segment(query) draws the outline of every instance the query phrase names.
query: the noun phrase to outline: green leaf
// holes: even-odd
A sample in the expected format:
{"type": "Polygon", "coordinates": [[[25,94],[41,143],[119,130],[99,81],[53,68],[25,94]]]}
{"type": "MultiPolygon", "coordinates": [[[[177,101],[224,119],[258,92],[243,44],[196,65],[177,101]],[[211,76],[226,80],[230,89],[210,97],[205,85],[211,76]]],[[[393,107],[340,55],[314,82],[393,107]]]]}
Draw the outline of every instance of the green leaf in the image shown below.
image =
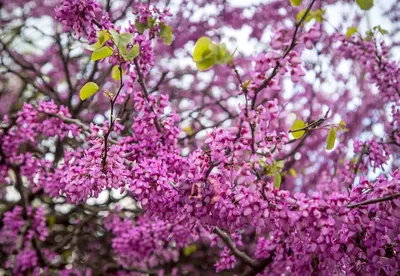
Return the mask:
{"type": "Polygon", "coordinates": [[[125,60],[128,61],[132,60],[138,56],[140,52],[139,45],[134,45],[129,51],[128,49],[128,45],[132,40],[132,34],[128,33],[124,33],[120,34],[114,30],[111,30],[110,32],[113,38],[114,42],[117,46],[119,51],[125,60]]]}
{"type": "Polygon", "coordinates": [[[303,0],[290,0],[290,2],[292,5],[297,7],[297,6],[301,5],[302,1],[303,0]]]}
{"type": "Polygon", "coordinates": [[[365,41],[369,41],[373,38],[374,34],[374,32],[371,28],[370,30],[366,31],[366,34],[365,41]]]}
{"type": "Polygon", "coordinates": [[[98,85],[96,83],[92,82],[88,82],[81,88],[80,93],[80,98],[82,101],[90,97],[96,93],[99,89],[98,85]]]}
{"type": "Polygon", "coordinates": [[[93,52],[91,57],[92,61],[96,61],[107,57],[112,55],[113,53],[113,52],[112,48],[108,47],[109,46],[105,46],[101,48],[96,50],[93,52]]]}
{"type": "Polygon", "coordinates": [[[275,172],[274,177],[274,187],[277,189],[279,189],[281,182],[281,174],[280,176],[279,172],[275,172]]]}
{"type": "Polygon", "coordinates": [[[200,61],[196,62],[196,67],[197,65],[198,70],[203,71],[208,69],[212,67],[215,63],[215,57],[211,57],[204,59],[200,61]]]}
{"type": "Polygon", "coordinates": [[[356,0],[356,2],[361,9],[364,10],[369,10],[374,4],[374,0],[356,0]]]}
{"type": "Polygon", "coordinates": [[[118,45],[119,39],[119,34],[118,32],[114,30],[111,30],[109,31],[115,44],[118,45]]]}
{"type": "Polygon", "coordinates": [[[226,44],[225,43],[221,43],[221,44],[217,46],[216,53],[217,51],[216,63],[221,64],[226,64],[232,60],[233,56],[228,52],[226,48],[226,44]]]}
{"type": "Polygon", "coordinates": [[[280,160],[276,162],[275,161],[274,167],[275,165],[278,170],[279,170],[283,169],[284,165],[284,160],[280,160]]]}
{"type": "Polygon", "coordinates": [[[150,29],[153,28],[156,22],[156,18],[148,17],[147,22],[148,20],[148,26],[150,29]]]}
{"type": "MultiPolygon", "coordinates": [[[[113,67],[112,70],[112,78],[117,81],[121,79],[121,76],[120,67],[117,65],[113,67]]],[[[122,70],[122,75],[126,74],[125,73],[125,70],[122,70]]]]}
{"type": "Polygon", "coordinates": [[[147,23],[145,24],[138,21],[136,21],[135,24],[135,26],[139,33],[143,33],[148,27],[147,23]]]}
{"type": "Polygon", "coordinates": [[[211,67],[215,64],[226,64],[230,62],[233,58],[233,54],[230,54],[226,47],[226,43],[222,43],[219,45],[212,43],[211,39],[207,37],[202,37],[197,40],[194,50],[193,55],[193,59],[195,62],[197,67],[200,71],[205,70],[211,67]]]}
{"type": "Polygon", "coordinates": [[[181,129],[190,136],[194,134],[195,132],[193,128],[189,125],[186,126],[181,129]]]}
{"type": "MultiPolygon", "coordinates": [[[[297,14],[296,19],[297,24],[302,19],[305,14],[307,10],[308,9],[305,9],[301,11],[297,14]]],[[[312,11],[309,11],[306,16],[305,21],[308,22],[312,20],[313,18],[312,11]]]]}
{"type": "Polygon", "coordinates": [[[246,90],[251,82],[251,80],[247,80],[245,83],[244,82],[242,86],[243,90],[246,90]]]}
{"type": "Polygon", "coordinates": [[[305,128],[305,124],[304,121],[300,120],[295,120],[292,126],[290,131],[295,139],[299,139],[304,135],[305,131],[306,130],[300,130],[298,129],[303,129],[305,128]]]}
{"type": "Polygon", "coordinates": [[[47,218],[47,223],[50,228],[55,225],[56,221],[56,216],[54,215],[48,215],[47,218]]]}
{"type": "Polygon", "coordinates": [[[137,57],[139,55],[140,51],[139,45],[137,44],[136,43],[128,52],[127,48],[122,49],[121,52],[122,55],[126,61],[130,61],[137,57]]]}
{"type": "Polygon", "coordinates": [[[316,21],[322,23],[323,21],[323,17],[325,13],[325,10],[323,9],[317,9],[319,10],[315,10],[313,14],[313,19],[314,17],[316,21]]]}
{"type": "Polygon", "coordinates": [[[193,245],[190,245],[183,249],[183,252],[184,256],[188,256],[192,254],[197,251],[197,246],[195,244],[191,244],[193,245]]]}
{"type": "Polygon", "coordinates": [[[194,50],[193,55],[193,60],[195,61],[197,68],[201,71],[211,68],[216,62],[216,53],[214,53],[218,50],[218,46],[212,43],[211,39],[207,37],[202,37],[197,40],[194,50]]]}
{"type": "Polygon", "coordinates": [[[160,25],[160,32],[159,37],[163,39],[164,44],[169,45],[171,45],[172,41],[172,27],[169,26],[162,23],[160,25]]]}
{"type": "Polygon", "coordinates": [[[118,48],[125,47],[131,42],[133,37],[132,34],[128,33],[123,33],[119,35],[118,46],[118,48]]]}
{"type": "Polygon", "coordinates": [[[88,47],[87,48],[92,51],[96,50],[100,48],[107,42],[110,37],[107,31],[108,30],[101,30],[103,31],[98,31],[97,34],[98,39],[97,39],[96,43],[93,44],[88,47]]]}
{"type": "Polygon", "coordinates": [[[347,29],[346,35],[346,39],[349,39],[353,34],[358,33],[357,27],[351,27],[347,29]]]}
{"type": "Polygon", "coordinates": [[[378,32],[379,32],[383,35],[385,35],[389,33],[388,31],[380,27],[382,26],[379,25],[377,26],[376,27],[375,25],[374,30],[378,30],[378,32]]]}
{"type": "Polygon", "coordinates": [[[110,30],[113,40],[118,49],[121,51],[121,49],[126,48],[129,43],[131,42],[132,38],[132,34],[128,33],[124,33],[120,34],[116,31],[114,30],[110,30]]]}
{"type": "Polygon", "coordinates": [[[262,167],[267,168],[268,166],[264,159],[262,158],[260,158],[259,161],[259,165],[262,167]]]}
{"type": "Polygon", "coordinates": [[[210,53],[211,55],[211,50],[209,49],[209,45],[213,44],[212,43],[211,39],[207,37],[201,37],[196,42],[193,54],[193,59],[196,63],[197,62],[203,59],[209,55],[210,53]]]}
{"type": "Polygon", "coordinates": [[[291,168],[290,167],[289,172],[295,179],[297,176],[297,174],[295,169],[291,168]]]}
{"type": "Polygon", "coordinates": [[[332,150],[335,144],[336,138],[336,130],[337,129],[333,128],[329,131],[326,141],[327,145],[326,146],[326,150],[332,150]]]}

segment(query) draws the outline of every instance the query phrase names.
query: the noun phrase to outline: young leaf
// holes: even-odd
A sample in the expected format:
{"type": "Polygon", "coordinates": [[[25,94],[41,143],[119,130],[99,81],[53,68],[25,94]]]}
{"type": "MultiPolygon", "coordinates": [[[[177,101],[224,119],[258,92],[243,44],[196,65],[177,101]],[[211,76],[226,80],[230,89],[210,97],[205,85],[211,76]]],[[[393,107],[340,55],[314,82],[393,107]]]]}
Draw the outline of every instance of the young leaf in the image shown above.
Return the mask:
{"type": "Polygon", "coordinates": [[[182,130],[190,136],[194,134],[195,130],[194,132],[193,128],[189,125],[182,128],[182,130]]]}
{"type": "Polygon", "coordinates": [[[208,69],[212,67],[215,63],[215,57],[211,56],[211,57],[204,59],[200,61],[196,62],[196,67],[197,65],[198,70],[203,71],[208,69]]]}
{"type": "Polygon", "coordinates": [[[126,47],[122,49],[121,50],[122,55],[126,61],[130,61],[137,57],[138,56],[140,52],[139,46],[140,45],[136,44],[128,51],[126,47]]]}
{"type": "Polygon", "coordinates": [[[201,37],[196,42],[193,54],[193,59],[196,63],[197,62],[203,59],[212,52],[211,51],[209,48],[209,45],[213,44],[212,43],[211,39],[207,37],[201,37]]]}
{"type": "Polygon", "coordinates": [[[97,41],[99,45],[99,48],[103,46],[105,43],[110,37],[107,31],[108,30],[103,30],[99,32],[98,33],[98,41],[97,41]]]}
{"type": "Polygon", "coordinates": [[[321,23],[323,21],[323,17],[325,13],[325,10],[323,9],[317,9],[319,10],[315,10],[313,14],[313,18],[314,17],[316,21],[321,23]]]}
{"type": "Polygon", "coordinates": [[[91,57],[92,61],[96,61],[107,57],[112,55],[113,54],[113,50],[109,47],[107,46],[105,46],[101,48],[96,50],[93,52],[91,57]]]}
{"type": "Polygon", "coordinates": [[[136,21],[135,24],[135,26],[139,33],[143,33],[148,27],[147,23],[145,24],[138,21],[136,21]]]}
{"type": "Polygon", "coordinates": [[[347,29],[346,35],[346,39],[348,39],[354,34],[358,32],[357,27],[351,27],[347,29]]]}
{"type": "Polygon", "coordinates": [[[114,42],[117,46],[119,51],[122,55],[126,61],[128,61],[132,60],[139,55],[140,50],[138,45],[134,45],[130,50],[127,49],[128,45],[132,40],[132,34],[128,33],[124,33],[120,34],[114,30],[111,30],[110,32],[113,38],[114,42]]]}
{"type": "Polygon", "coordinates": [[[279,170],[283,169],[284,165],[284,160],[281,160],[276,162],[275,161],[274,165],[274,167],[275,165],[278,170],[279,170]]]}
{"type": "Polygon", "coordinates": [[[110,37],[107,31],[108,30],[101,30],[103,31],[98,31],[97,34],[98,40],[93,44],[86,48],[92,51],[96,50],[100,48],[107,42],[110,37]]]}
{"type": "Polygon", "coordinates": [[[335,144],[336,138],[336,130],[337,129],[333,128],[329,131],[326,141],[327,145],[326,146],[326,150],[332,150],[335,144]]]}
{"type": "Polygon", "coordinates": [[[217,45],[213,44],[210,38],[206,37],[202,37],[197,40],[194,50],[193,55],[193,60],[195,61],[197,68],[201,71],[208,69],[213,66],[216,62],[216,57],[215,52],[217,49],[217,45]]]}
{"type": "Polygon", "coordinates": [[[99,89],[98,85],[96,83],[92,82],[88,82],[81,88],[80,93],[80,98],[82,101],[90,97],[96,93],[99,89]]]}
{"type": "MultiPolygon", "coordinates": [[[[305,9],[301,11],[297,14],[296,19],[297,24],[302,19],[305,14],[307,10],[308,9],[305,9]]],[[[313,18],[312,11],[309,11],[306,16],[305,21],[308,22],[312,20],[313,18]]]]}
{"type": "Polygon", "coordinates": [[[114,30],[111,30],[109,31],[115,44],[118,45],[119,39],[119,34],[118,32],[114,30]]]}
{"type": "Polygon", "coordinates": [[[299,139],[304,135],[305,131],[306,130],[298,130],[305,128],[305,124],[304,121],[300,120],[295,120],[292,126],[290,131],[295,139],[299,139]]]}
{"type": "Polygon", "coordinates": [[[373,6],[374,2],[374,0],[356,0],[357,3],[359,7],[363,10],[368,10],[373,6]]]}
{"type": "Polygon", "coordinates": [[[290,167],[289,172],[295,179],[297,176],[297,174],[295,169],[291,168],[290,167]]]}
{"type": "Polygon", "coordinates": [[[157,20],[158,19],[151,17],[149,17],[147,18],[148,26],[150,29],[153,28],[157,20]]]}
{"type": "Polygon", "coordinates": [[[193,245],[190,245],[183,249],[183,254],[184,256],[188,256],[192,254],[197,251],[197,246],[195,244],[191,244],[193,245]]]}
{"type": "Polygon", "coordinates": [[[264,159],[262,158],[260,158],[259,161],[260,166],[265,168],[269,167],[268,166],[264,159]]]}
{"type": "Polygon", "coordinates": [[[251,80],[246,80],[248,81],[244,82],[242,86],[243,90],[246,90],[251,82],[251,80]]]}
{"type": "MultiPolygon", "coordinates": [[[[121,76],[120,67],[117,65],[113,67],[112,70],[112,78],[117,81],[120,80],[121,76]]],[[[122,69],[122,75],[126,74],[125,73],[124,69],[123,71],[122,69]]]]}
{"type": "Polygon", "coordinates": [[[274,187],[277,189],[279,189],[281,182],[281,174],[280,176],[279,172],[275,172],[274,177],[274,187]]]}
{"type": "Polygon", "coordinates": [[[378,32],[379,32],[383,35],[385,35],[389,33],[388,31],[380,27],[382,26],[379,25],[373,28],[378,30],[378,32]]]}
{"type": "Polygon", "coordinates": [[[131,42],[132,38],[132,34],[128,33],[124,33],[120,34],[116,31],[114,30],[110,30],[113,40],[120,52],[125,49],[126,50],[127,45],[131,42]]]}
{"type": "Polygon", "coordinates": [[[121,47],[125,47],[131,42],[133,37],[132,38],[132,34],[128,33],[123,33],[119,35],[118,43],[118,47],[121,51],[121,47]]]}
{"type": "Polygon", "coordinates": [[[226,64],[232,60],[233,56],[227,51],[225,43],[221,43],[221,44],[217,46],[216,53],[217,51],[216,63],[221,64],[226,64]]]}
{"type": "Polygon", "coordinates": [[[290,0],[290,2],[292,5],[297,7],[297,6],[301,5],[302,1],[303,0],[290,0]]]}
{"type": "Polygon", "coordinates": [[[169,45],[171,45],[172,41],[172,27],[169,26],[164,24],[160,24],[160,35],[159,35],[163,40],[164,44],[169,45]]]}

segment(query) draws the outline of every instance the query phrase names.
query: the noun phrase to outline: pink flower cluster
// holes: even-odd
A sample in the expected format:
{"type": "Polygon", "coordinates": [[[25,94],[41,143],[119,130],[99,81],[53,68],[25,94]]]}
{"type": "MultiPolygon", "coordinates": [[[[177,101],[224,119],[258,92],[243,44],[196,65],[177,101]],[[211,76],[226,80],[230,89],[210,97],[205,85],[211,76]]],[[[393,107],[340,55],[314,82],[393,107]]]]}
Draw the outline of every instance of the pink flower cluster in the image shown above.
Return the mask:
{"type": "Polygon", "coordinates": [[[44,242],[49,233],[46,223],[45,213],[43,208],[34,209],[31,207],[25,210],[20,206],[16,206],[13,210],[9,211],[4,214],[3,223],[4,224],[0,232],[1,239],[0,240],[0,244],[3,250],[9,254],[11,254],[16,249],[18,253],[14,261],[9,260],[7,266],[13,268],[13,272],[17,275],[22,275],[32,269],[35,271],[34,275],[39,275],[38,260],[38,255],[33,246],[32,243],[35,238],[44,242]],[[21,233],[22,237],[18,237],[21,233]],[[18,245],[21,248],[17,248],[18,245]]]}
{"type": "MultiPolygon", "coordinates": [[[[1,108],[10,114],[3,117],[0,126],[0,200],[8,209],[4,212],[0,232],[0,248],[7,256],[4,260],[6,271],[17,275],[54,273],[64,275],[114,274],[119,275],[154,274],[167,275],[220,273],[229,269],[232,274],[271,275],[362,275],[397,275],[400,270],[400,176],[398,156],[400,110],[400,72],[397,64],[389,60],[390,48],[374,38],[362,40],[357,33],[350,37],[325,32],[325,22],[289,23],[287,16],[294,20],[298,11],[287,2],[275,0],[245,8],[232,7],[225,1],[183,1],[177,10],[178,20],[169,22],[174,32],[174,43],[168,47],[155,42],[172,14],[168,10],[156,8],[155,3],[119,7],[112,3],[102,15],[100,3],[93,0],[62,0],[54,13],[65,29],[92,43],[96,38],[96,29],[133,34],[128,49],[138,43],[141,53],[134,60],[125,62],[110,40],[106,43],[115,50],[105,62],[84,65],[81,59],[57,44],[51,46],[45,55],[28,55],[24,58],[2,46],[11,60],[22,68],[16,77],[41,91],[50,101],[37,101],[34,97],[13,113],[11,108],[1,108]],[[203,35],[219,36],[226,26],[240,29],[245,24],[252,27],[252,38],[260,38],[269,24],[274,31],[267,50],[255,56],[252,62],[238,52],[228,66],[217,65],[205,73],[175,65],[191,41],[203,35]],[[103,93],[76,104],[77,88],[85,81],[96,81],[103,93]],[[295,117],[308,124],[301,139],[289,139],[289,130],[295,117]],[[348,58],[360,72],[344,76],[337,64],[348,58]],[[334,150],[326,150],[327,129],[338,129],[334,150]],[[120,83],[110,77],[111,65],[120,65],[126,71],[120,83]],[[369,137],[375,124],[382,124],[385,134],[381,139],[374,137],[360,141],[356,137],[369,137]],[[13,184],[22,199],[14,202],[8,200],[8,188],[13,184]],[[137,20],[120,27],[125,20],[121,14],[132,9],[137,20]],[[196,19],[197,14],[214,6],[218,14],[196,19]],[[89,198],[97,198],[104,190],[108,199],[103,203],[90,204],[89,198]],[[309,60],[305,52],[311,49],[317,53],[319,60],[309,60]],[[335,94],[325,91],[326,84],[332,85],[335,94]],[[123,194],[122,199],[114,198],[115,190],[123,194]],[[51,68],[47,77],[41,78],[47,67],[51,68]],[[287,84],[295,87],[286,94],[287,84]],[[378,177],[371,177],[371,171],[379,173],[378,177]],[[325,62],[330,65],[325,73],[325,62]],[[63,206],[70,210],[65,215],[63,206]]],[[[312,12],[319,4],[328,6],[336,1],[305,1],[312,12]]],[[[23,90],[21,99],[34,92],[23,90]]],[[[13,74],[13,65],[6,74],[13,74]]]]}
{"type": "Polygon", "coordinates": [[[134,14],[138,16],[136,21],[142,24],[146,25],[150,22],[148,21],[153,21],[157,24],[153,24],[153,27],[149,29],[149,37],[153,37],[160,32],[160,24],[165,24],[168,17],[170,17],[173,15],[168,8],[162,10],[157,8],[155,5],[140,5],[136,7],[135,6],[134,14]]]}
{"type": "Polygon", "coordinates": [[[354,153],[361,153],[364,147],[365,154],[360,157],[367,160],[364,161],[367,162],[374,168],[374,172],[378,168],[383,169],[383,165],[387,164],[390,158],[390,153],[388,145],[383,143],[378,142],[374,136],[373,138],[365,143],[358,140],[354,142],[354,153]]]}
{"type": "Polygon", "coordinates": [[[168,222],[145,216],[140,218],[134,226],[130,220],[121,220],[118,216],[112,215],[108,217],[105,225],[108,230],[113,233],[113,237],[112,246],[114,251],[117,255],[122,265],[126,266],[130,266],[134,265],[140,267],[155,267],[162,264],[156,256],[160,255],[164,257],[160,260],[163,262],[177,261],[179,254],[179,249],[189,244],[196,238],[192,236],[190,229],[178,224],[175,225],[168,222]]]}
{"type": "Polygon", "coordinates": [[[74,202],[83,201],[92,196],[97,197],[103,189],[117,189],[121,188],[122,193],[127,183],[127,178],[130,174],[125,163],[125,154],[123,148],[118,145],[110,145],[107,151],[107,159],[105,157],[104,139],[97,138],[97,134],[100,130],[104,133],[108,131],[107,125],[102,128],[96,126],[92,126],[92,136],[88,142],[88,148],[82,151],[66,152],[64,164],[57,170],[61,177],[60,184],[62,191],[66,193],[70,201],[74,202]]]}
{"type": "Polygon", "coordinates": [[[229,249],[230,248],[225,247],[221,253],[220,256],[220,260],[215,264],[216,270],[217,274],[218,273],[224,270],[229,270],[234,268],[236,264],[236,260],[235,256],[232,255],[229,249]]]}
{"type": "Polygon", "coordinates": [[[55,18],[60,21],[63,25],[65,31],[73,30],[75,35],[79,38],[82,36],[87,36],[89,40],[94,40],[96,37],[95,23],[92,21],[96,18],[96,14],[101,12],[101,5],[95,0],[82,1],[80,0],[62,0],[59,6],[55,7],[55,18]]]}

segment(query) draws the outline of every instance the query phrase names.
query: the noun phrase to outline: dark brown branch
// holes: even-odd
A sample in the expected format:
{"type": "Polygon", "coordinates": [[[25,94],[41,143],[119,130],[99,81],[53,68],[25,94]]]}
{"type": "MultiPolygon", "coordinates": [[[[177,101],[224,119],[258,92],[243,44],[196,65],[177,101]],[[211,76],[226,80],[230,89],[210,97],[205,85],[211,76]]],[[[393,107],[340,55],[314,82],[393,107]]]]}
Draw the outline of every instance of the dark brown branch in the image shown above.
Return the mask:
{"type": "Polygon", "coordinates": [[[257,261],[253,259],[244,252],[240,251],[234,244],[230,237],[223,231],[220,228],[216,227],[214,231],[222,240],[228,247],[231,251],[233,255],[234,255],[240,259],[246,264],[250,266],[251,267],[247,271],[242,274],[244,276],[252,276],[256,275],[264,270],[266,266],[270,265],[271,264],[273,260],[272,256],[266,259],[260,260],[262,261],[257,261]]]}
{"type": "Polygon", "coordinates": [[[262,272],[265,268],[266,267],[272,263],[273,259],[274,258],[270,257],[266,259],[265,259],[258,263],[258,266],[254,268],[251,268],[246,271],[241,275],[243,276],[252,276],[257,275],[257,274],[262,272]]]}
{"type": "Polygon", "coordinates": [[[57,33],[56,37],[56,41],[59,48],[59,55],[61,59],[63,66],[64,73],[69,89],[68,106],[70,110],[71,106],[71,99],[73,95],[74,89],[72,84],[71,77],[68,66],[69,57],[69,53],[65,56],[63,52],[63,48],[61,43],[61,39],[59,35],[57,33]]]}
{"type": "Polygon", "coordinates": [[[222,240],[228,247],[231,251],[233,255],[234,255],[240,259],[246,264],[252,267],[252,268],[256,268],[260,265],[259,264],[256,260],[253,259],[244,252],[240,251],[234,244],[230,237],[224,231],[217,227],[216,227],[214,231],[222,240]]]}
{"type": "Polygon", "coordinates": [[[151,94],[159,90],[159,87],[163,82],[165,78],[169,72],[167,71],[168,72],[163,72],[159,80],[155,86],[149,91],[149,94],[151,94]]]}
{"type": "Polygon", "coordinates": [[[119,66],[120,79],[120,83],[119,88],[116,94],[110,101],[111,108],[110,113],[110,123],[109,128],[107,132],[104,136],[104,153],[102,161],[103,172],[106,172],[107,159],[108,149],[109,136],[111,132],[113,129],[116,119],[113,114],[114,113],[114,109],[115,103],[124,85],[123,82],[123,75],[122,73],[121,62],[119,66]]]}
{"type": "Polygon", "coordinates": [[[397,194],[394,194],[386,196],[379,198],[372,199],[364,201],[358,203],[352,204],[347,205],[348,208],[352,209],[358,207],[372,204],[387,201],[392,200],[400,197],[400,193],[395,193],[397,194]]]}

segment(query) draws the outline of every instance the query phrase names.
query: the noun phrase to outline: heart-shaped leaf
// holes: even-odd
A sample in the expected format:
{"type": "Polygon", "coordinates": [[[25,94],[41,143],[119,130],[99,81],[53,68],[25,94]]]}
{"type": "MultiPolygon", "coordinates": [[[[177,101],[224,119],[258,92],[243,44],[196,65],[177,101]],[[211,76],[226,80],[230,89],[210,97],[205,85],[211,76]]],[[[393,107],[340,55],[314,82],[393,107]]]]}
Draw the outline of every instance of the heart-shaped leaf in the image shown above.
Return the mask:
{"type": "Polygon", "coordinates": [[[80,93],[80,98],[82,101],[90,97],[96,93],[99,89],[98,85],[96,83],[92,82],[88,82],[81,88],[80,93]]]}

